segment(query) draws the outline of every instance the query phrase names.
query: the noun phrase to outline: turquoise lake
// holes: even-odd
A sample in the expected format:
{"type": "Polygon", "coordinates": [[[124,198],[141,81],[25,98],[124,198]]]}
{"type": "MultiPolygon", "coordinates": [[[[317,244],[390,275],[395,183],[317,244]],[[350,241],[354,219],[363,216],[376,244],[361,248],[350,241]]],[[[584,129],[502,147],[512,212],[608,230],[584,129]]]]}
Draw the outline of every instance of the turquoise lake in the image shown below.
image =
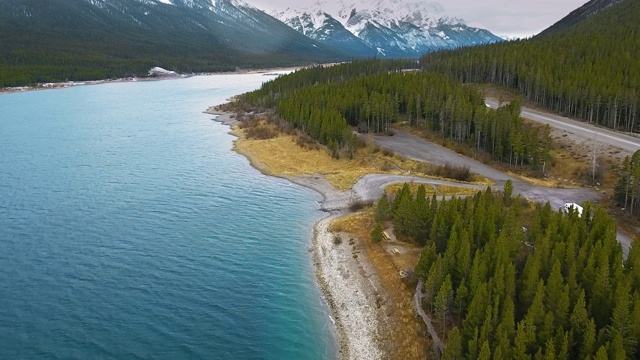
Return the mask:
{"type": "Polygon", "coordinates": [[[322,215],[316,207],[317,194],[283,180],[262,175],[243,157],[231,151],[234,137],[228,134],[228,127],[212,121],[213,116],[201,113],[209,106],[222,103],[231,96],[257,88],[271,77],[254,74],[229,74],[172,80],[116,83],[2,95],[0,101],[0,359],[335,359],[337,350],[333,326],[316,284],[309,250],[313,225],[322,215]]]}

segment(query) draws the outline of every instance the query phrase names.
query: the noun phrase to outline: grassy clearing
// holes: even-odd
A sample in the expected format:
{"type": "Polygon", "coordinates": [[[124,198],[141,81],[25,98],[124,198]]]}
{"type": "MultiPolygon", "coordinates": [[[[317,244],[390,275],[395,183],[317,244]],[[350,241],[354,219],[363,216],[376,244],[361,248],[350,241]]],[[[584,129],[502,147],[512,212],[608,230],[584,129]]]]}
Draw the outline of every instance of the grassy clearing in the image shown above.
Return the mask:
{"type": "MultiPolygon", "coordinates": [[[[332,158],[322,146],[311,146],[298,135],[278,132],[276,126],[258,122],[255,130],[251,127],[235,127],[233,134],[238,136],[234,148],[237,152],[247,156],[254,166],[265,173],[278,176],[297,176],[305,174],[321,174],[333,185],[337,188],[345,190],[350,188],[361,176],[371,173],[378,173],[439,178],[431,175],[435,168],[428,164],[403,158],[370,145],[357,149],[354,159],[342,158],[338,159],[332,158]]],[[[473,177],[475,183],[492,183],[486,179],[473,177]]]]}
{"type": "Polygon", "coordinates": [[[279,135],[274,138],[262,140],[247,139],[242,131],[233,132],[240,137],[236,142],[235,149],[239,152],[249,157],[252,161],[261,164],[260,169],[267,168],[267,173],[276,175],[295,176],[306,174],[323,174],[329,182],[339,189],[348,189],[362,176],[369,173],[386,173],[403,174],[409,171],[412,164],[403,163],[394,159],[385,159],[378,156],[371,156],[362,151],[358,151],[354,160],[346,159],[335,159],[328,155],[324,149],[315,149],[303,148],[296,144],[298,138],[294,135],[279,135]]]}
{"type": "Polygon", "coordinates": [[[402,247],[407,250],[401,255],[391,255],[385,250],[388,243],[384,241],[377,244],[371,243],[369,234],[374,225],[374,215],[373,208],[369,210],[350,215],[334,221],[330,229],[337,232],[346,232],[358,239],[358,243],[362,248],[367,258],[376,270],[386,297],[377,299],[379,305],[393,321],[387,324],[379,341],[390,359],[424,359],[429,353],[429,340],[415,314],[412,303],[412,299],[416,284],[406,282],[399,277],[399,270],[413,267],[417,262],[420,254],[421,248],[412,244],[402,243],[402,247]]]}
{"type": "MultiPolygon", "coordinates": [[[[592,167],[593,163],[593,142],[589,141],[573,139],[571,135],[561,131],[556,131],[552,132],[554,147],[552,150],[553,161],[548,172],[550,177],[560,179],[564,182],[572,182],[585,185],[594,185],[592,167]]],[[[607,147],[597,144],[596,153],[596,166],[595,181],[601,184],[601,187],[612,191],[618,178],[617,170],[616,169],[623,161],[625,154],[621,151],[611,147],[607,147]]]]}

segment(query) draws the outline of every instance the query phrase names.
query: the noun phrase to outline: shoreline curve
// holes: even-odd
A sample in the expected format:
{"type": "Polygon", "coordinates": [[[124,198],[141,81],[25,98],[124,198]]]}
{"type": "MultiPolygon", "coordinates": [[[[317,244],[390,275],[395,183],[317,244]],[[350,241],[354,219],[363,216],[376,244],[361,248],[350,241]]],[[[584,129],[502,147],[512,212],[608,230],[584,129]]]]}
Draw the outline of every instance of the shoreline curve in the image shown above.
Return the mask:
{"type": "MultiPolygon", "coordinates": [[[[317,193],[323,197],[318,209],[328,213],[313,225],[312,248],[312,261],[317,284],[333,319],[340,359],[369,359],[373,360],[385,358],[383,352],[377,340],[380,338],[379,320],[381,315],[377,310],[373,294],[378,292],[381,288],[371,264],[362,256],[355,258],[347,244],[337,245],[333,243],[333,235],[329,229],[330,224],[335,220],[348,214],[348,205],[356,192],[352,190],[342,191],[335,188],[323,177],[319,175],[285,176],[275,174],[251,154],[239,151],[235,145],[233,150],[247,158],[252,166],[267,176],[281,177],[317,193]]],[[[232,113],[217,111],[211,108],[204,112],[218,117],[213,120],[228,126],[231,134],[235,136],[231,130],[237,123],[232,113]]]]}

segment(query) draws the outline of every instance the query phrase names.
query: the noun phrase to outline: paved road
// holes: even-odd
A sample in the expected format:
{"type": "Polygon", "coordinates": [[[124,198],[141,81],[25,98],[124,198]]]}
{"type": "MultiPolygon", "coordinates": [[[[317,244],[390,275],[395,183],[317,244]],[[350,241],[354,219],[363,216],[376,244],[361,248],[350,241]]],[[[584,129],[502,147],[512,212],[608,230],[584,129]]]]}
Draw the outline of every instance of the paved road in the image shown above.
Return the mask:
{"type": "MultiPolygon", "coordinates": [[[[640,139],[631,135],[595,126],[590,124],[554,114],[528,108],[523,106],[521,114],[522,117],[533,121],[545,124],[549,124],[551,127],[569,132],[587,140],[594,140],[621,149],[631,154],[640,148],[640,139]]],[[[491,98],[486,98],[485,103],[492,108],[497,108],[499,103],[497,99],[491,98]]]]}
{"type": "MultiPolygon", "coordinates": [[[[372,136],[373,140],[381,147],[395,152],[403,156],[416,160],[439,164],[445,164],[466,165],[473,172],[489,178],[495,181],[497,187],[502,188],[506,180],[511,180],[514,186],[514,193],[519,194],[533,201],[542,203],[549,202],[553,209],[559,209],[567,202],[581,203],[591,200],[599,200],[601,195],[593,190],[585,188],[568,189],[550,188],[533,185],[523,181],[475,160],[463,156],[453,151],[438,145],[434,144],[403,131],[398,131],[392,136],[372,136]]],[[[618,232],[618,240],[621,244],[626,258],[630,247],[632,239],[624,233],[618,232]]]]}

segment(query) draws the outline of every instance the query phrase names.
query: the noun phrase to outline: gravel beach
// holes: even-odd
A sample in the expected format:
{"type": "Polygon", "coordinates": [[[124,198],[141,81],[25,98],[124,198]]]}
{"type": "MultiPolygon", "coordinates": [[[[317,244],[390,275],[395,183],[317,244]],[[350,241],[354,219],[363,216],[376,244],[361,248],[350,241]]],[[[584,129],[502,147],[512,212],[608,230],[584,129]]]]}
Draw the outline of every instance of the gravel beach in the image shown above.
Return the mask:
{"type": "MultiPolygon", "coordinates": [[[[331,314],[336,326],[341,357],[343,359],[382,359],[384,356],[376,340],[379,336],[379,320],[384,317],[382,311],[377,309],[375,301],[376,295],[381,292],[379,282],[371,265],[364,256],[353,257],[354,246],[345,238],[341,244],[334,244],[334,235],[328,230],[332,221],[348,213],[348,207],[354,196],[358,196],[353,190],[341,191],[336,189],[320,175],[304,175],[295,177],[285,177],[290,181],[318,192],[323,198],[320,208],[327,212],[327,216],[317,222],[314,227],[314,235],[312,243],[312,255],[318,284],[331,310],[331,314]]],[[[216,120],[231,127],[238,123],[231,113],[218,112],[211,108],[206,113],[218,116],[216,120]]],[[[251,163],[256,165],[257,161],[250,158],[251,163]]],[[[265,171],[260,166],[256,166],[260,170],[265,171]]]]}

